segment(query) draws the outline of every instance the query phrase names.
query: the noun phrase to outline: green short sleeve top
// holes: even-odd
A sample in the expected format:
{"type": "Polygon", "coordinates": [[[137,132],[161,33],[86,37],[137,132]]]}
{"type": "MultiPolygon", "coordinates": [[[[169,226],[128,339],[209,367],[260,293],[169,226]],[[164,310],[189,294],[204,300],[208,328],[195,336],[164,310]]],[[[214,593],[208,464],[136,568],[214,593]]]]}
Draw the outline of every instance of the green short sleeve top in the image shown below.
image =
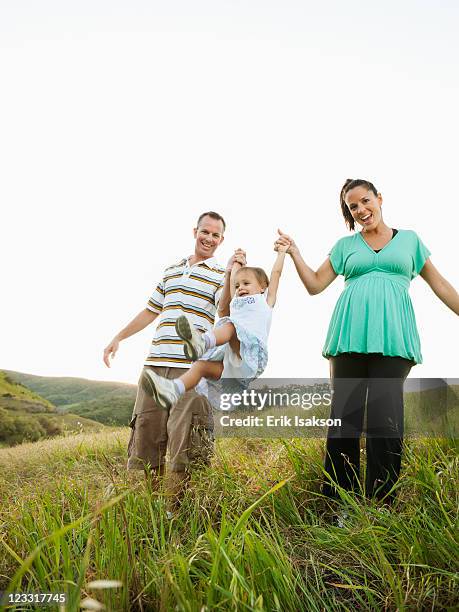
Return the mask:
{"type": "Polygon", "coordinates": [[[408,291],[410,282],[421,270],[431,253],[413,230],[399,230],[390,242],[377,253],[367,244],[360,232],[341,239],[334,245],[329,255],[331,264],[335,272],[345,277],[345,287],[336,305],[331,319],[323,352],[324,357],[328,357],[347,352],[368,353],[378,353],[388,356],[399,356],[421,363],[422,359],[419,337],[414,312],[408,291]]]}

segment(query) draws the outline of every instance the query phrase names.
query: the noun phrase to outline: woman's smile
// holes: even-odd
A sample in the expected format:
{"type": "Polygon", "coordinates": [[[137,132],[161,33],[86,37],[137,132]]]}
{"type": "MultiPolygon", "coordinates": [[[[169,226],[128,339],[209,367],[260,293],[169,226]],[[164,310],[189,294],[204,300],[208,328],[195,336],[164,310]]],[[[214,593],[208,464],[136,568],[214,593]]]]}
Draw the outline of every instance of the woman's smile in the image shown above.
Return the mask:
{"type": "Polygon", "coordinates": [[[363,216],[360,217],[360,221],[365,225],[370,225],[373,221],[373,217],[372,213],[368,213],[367,215],[363,216]]]}

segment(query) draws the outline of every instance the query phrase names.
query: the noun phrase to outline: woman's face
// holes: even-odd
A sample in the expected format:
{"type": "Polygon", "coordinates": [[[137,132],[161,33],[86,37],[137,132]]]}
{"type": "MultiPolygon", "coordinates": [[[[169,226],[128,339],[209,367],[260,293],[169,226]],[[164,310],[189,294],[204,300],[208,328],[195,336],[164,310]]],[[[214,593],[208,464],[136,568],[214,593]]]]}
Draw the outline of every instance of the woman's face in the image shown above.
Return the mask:
{"type": "Polygon", "coordinates": [[[382,198],[381,194],[376,195],[365,186],[359,186],[352,189],[346,194],[345,199],[346,204],[355,222],[361,226],[366,231],[374,230],[382,219],[381,207],[382,203],[382,198]]]}

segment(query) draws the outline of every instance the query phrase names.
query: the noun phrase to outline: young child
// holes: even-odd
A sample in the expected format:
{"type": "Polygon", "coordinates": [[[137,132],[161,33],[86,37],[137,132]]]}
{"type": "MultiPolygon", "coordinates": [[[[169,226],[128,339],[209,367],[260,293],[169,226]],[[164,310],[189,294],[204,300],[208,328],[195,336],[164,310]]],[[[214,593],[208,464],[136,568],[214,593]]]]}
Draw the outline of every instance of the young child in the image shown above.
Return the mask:
{"type": "Polygon", "coordinates": [[[261,268],[243,266],[236,259],[233,264],[229,281],[232,300],[230,304],[229,315],[219,320],[213,330],[203,333],[199,332],[186,316],[179,317],[175,325],[177,333],[184,342],[184,352],[186,357],[195,363],[181,376],[173,380],[166,379],[149,370],[144,371],[141,381],[142,386],[147,394],[154,397],[157,405],[167,409],[174,405],[185,392],[197,386],[203,378],[213,380],[230,379],[242,388],[246,388],[250,382],[261,375],[267,365],[267,342],[271,324],[272,310],[275,305],[279,282],[283,268],[286,252],[290,245],[283,245],[278,248],[277,256],[269,279],[261,268]]]}

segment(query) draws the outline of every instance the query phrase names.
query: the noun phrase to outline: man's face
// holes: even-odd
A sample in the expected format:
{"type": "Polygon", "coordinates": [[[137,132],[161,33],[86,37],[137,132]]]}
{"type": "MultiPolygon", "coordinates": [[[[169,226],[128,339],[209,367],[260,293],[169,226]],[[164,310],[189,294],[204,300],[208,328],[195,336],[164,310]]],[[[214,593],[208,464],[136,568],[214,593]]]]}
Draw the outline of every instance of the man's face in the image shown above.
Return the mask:
{"type": "Polygon", "coordinates": [[[201,219],[198,227],[194,229],[194,236],[196,240],[195,247],[195,255],[201,259],[207,259],[213,256],[218,246],[223,242],[224,236],[223,234],[224,230],[222,221],[206,216],[201,219]]]}

